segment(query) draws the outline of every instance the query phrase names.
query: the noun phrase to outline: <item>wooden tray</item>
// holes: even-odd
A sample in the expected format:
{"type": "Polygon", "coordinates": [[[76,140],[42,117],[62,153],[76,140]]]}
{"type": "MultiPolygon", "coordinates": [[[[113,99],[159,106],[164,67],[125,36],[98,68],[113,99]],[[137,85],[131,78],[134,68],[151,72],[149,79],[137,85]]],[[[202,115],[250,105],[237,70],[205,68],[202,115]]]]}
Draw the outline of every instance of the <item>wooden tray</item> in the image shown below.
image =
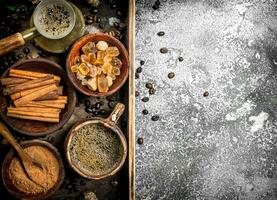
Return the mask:
{"type": "MultiPolygon", "coordinates": [[[[103,97],[99,98],[93,97],[87,97],[76,91],[77,101],[77,105],[71,118],[58,132],[49,135],[34,138],[20,134],[15,131],[13,133],[19,142],[34,139],[39,139],[47,141],[51,143],[58,148],[63,158],[66,170],[65,181],[59,190],[48,199],[55,200],[67,200],[84,199],[83,194],[88,191],[94,192],[99,200],[128,199],[135,200],[135,161],[134,157],[135,153],[134,118],[134,103],[135,97],[134,86],[135,48],[135,0],[122,0],[114,1],[117,6],[116,10],[111,8],[108,0],[102,0],[98,10],[100,11],[95,15],[100,16],[104,19],[101,23],[107,24],[104,26],[98,26],[98,23],[93,23],[93,26],[99,28],[101,32],[109,32],[114,30],[108,19],[116,16],[116,12],[119,8],[122,13],[121,19],[127,26],[125,31],[121,40],[128,50],[130,61],[129,78],[119,92],[109,97],[103,97]],[[112,109],[112,101],[114,106],[118,102],[125,103],[126,109],[121,119],[120,126],[127,139],[128,145],[128,153],[127,158],[123,167],[119,173],[112,177],[101,181],[89,181],[81,177],[70,169],[64,155],[64,140],[68,131],[74,123],[81,119],[87,118],[91,116],[99,116],[106,117],[112,109]],[[91,115],[86,113],[84,103],[89,100],[93,105],[97,102],[103,102],[101,109],[91,115]]],[[[60,64],[65,70],[65,60],[67,53],[58,55],[47,53],[46,55],[47,59],[53,60],[60,64]]],[[[3,158],[10,149],[10,147],[0,136],[0,163],[2,166],[3,158]]],[[[70,1],[80,8],[84,16],[88,15],[90,8],[85,4],[85,0],[81,1],[74,0],[70,1]]],[[[43,51],[31,43],[26,45],[31,49],[31,53],[27,57],[31,56],[35,57],[43,51]]],[[[7,191],[0,182],[0,193],[3,199],[15,199],[7,191]]],[[[15,31],[21,31],[28,27],[29,21],[21,21],[22,29],[15,31]]],[[[23,47],[15,51],[16,54],[23,53],[23,47]]],[[[88,27],[89,32],[94,32],[96,28],[88,27]]]]}

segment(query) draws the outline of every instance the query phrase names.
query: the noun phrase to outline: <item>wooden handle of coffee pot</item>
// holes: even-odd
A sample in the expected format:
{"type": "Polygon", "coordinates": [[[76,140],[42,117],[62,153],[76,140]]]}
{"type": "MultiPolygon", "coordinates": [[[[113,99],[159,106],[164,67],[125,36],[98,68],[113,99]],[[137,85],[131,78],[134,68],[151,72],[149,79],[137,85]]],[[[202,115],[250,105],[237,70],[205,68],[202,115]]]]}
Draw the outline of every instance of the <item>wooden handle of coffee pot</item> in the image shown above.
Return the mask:
{"type": "Polygon", "coordinates": [[[1,40],[0,41],[0,56],[1,56],[22,46],[25,44],[25,41],[21,33],[16,33],[12,35],[5,38],[1,40]]]}

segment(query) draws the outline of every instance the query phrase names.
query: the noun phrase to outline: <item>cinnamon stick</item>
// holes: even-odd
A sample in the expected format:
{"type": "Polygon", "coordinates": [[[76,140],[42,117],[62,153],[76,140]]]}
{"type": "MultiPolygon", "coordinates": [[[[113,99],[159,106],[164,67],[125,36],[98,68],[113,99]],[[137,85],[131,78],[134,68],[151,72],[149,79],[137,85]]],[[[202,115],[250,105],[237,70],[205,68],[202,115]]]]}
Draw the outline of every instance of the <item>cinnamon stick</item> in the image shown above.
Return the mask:
{"type": "Polygon", "coordinates": [[[58,87],[54,84],[52,84],[47,87],[36,91],[32,93],[18,99],[14,101],[15,107],[24,105],[33,100],[48,93],[58,89],[58,87]]]}
{"type": "Polygon", "coordinates": [[[53,104],[55,103],[50,104],[41,102],[31,101],[33,102],[30,102],[23,106],[31,107],[35,107],[46,108],[44,107],[49,108],[56,108],[63,109],[65,108],[65,104],[59,103],[57,103],[53,104]]]}
{"type": "Polygon", "coordinates": [[[6,113],[21,115],[31,116],[38,117],[44,117],[48,118],[46,117],[53,118],[59,118],[59,113],[55,113],[43,112],[25,111],[15,110],[8,109],[8,112],[6,113]]]}
{"type": "Polygon", "coordinates": [[[46,85],[49,85],[55,83],[54,78],[53,80],[53,75],[49,75],[42,78],[37,79],[28,81],[22,84],[20,84],[14,87],[10,88],[6,88],[3,90],[3,94],[5,95],[9,95],[20,91],[34,88],[46,85]]]}
{"type": "Polygon", "coordinates": [[[20,78],[4,77],[6,78],[1,78],[0,80],[2,85],[8,86],[6,85],[11,85],[23,83],[27,81],[28,81],[28,79],[20,78]]]}
{"type": "Polygon", "coordinates": [[[17,92],[11,95],[11,99],[14,100],[15,100],[21,97],[25,96],[34,92],[41,89],[48,87],[48,85],[43,86],[39,87],[26,90],[23,90],[19,92],[17,92]]]}
{"type": "Polygon", "coordinates": [[[37,101],[33,101],[36,102],[48,104],[67,104],[67,99],[57,99],[55,100],[49,100],[37,101]]]}
{"type": "MultiPolygon", "coordinates": [[[[15,77],[19,77],[31,79],[35,79],[44,77],[51,74],[45,73],[37,72],[25,70],[11,69],[10,68],[9,74],[10,76],[15,77]]],[[[60,77],[55,75],[54,77],[55,81],[56,81],[60,82],[61,78],[60,77]]]]}
{"type": "Polygon", "coordinates": [[[58,99],[61,94],[62,96],[63,91],[63,87],[61,86],[59,87],[58,88],[58,89],[47,94],[40,97],[34,100],[37,100],[35,101],[48,100],[53,100],[58,99]]]}
{"type": "Polygon", "coordinates": [[[38,112],[53,113],[60,113],[61,111],[61,109],[53,108],[46,108],[30,107],[8,107],[7,110],[8,111],[14,110],[19,111],[34,112],[38,112]]]}
{"type": "Polygon", "coordinates": [[[67,96],[60,96],[59,95],[58,100],[62,100],[62,99],[67,101],[67,96]]]}
{"type": "Polygon", "coordinates": [[[13,117],[16,118],[25,119],[39,121],[50,122],[54,122],[58,123],[59,122],[59,118],[42,117],[34,116],[23,115],[10,113],[9,113],[7,113],[8,118],[9,117],[13,117]]]}

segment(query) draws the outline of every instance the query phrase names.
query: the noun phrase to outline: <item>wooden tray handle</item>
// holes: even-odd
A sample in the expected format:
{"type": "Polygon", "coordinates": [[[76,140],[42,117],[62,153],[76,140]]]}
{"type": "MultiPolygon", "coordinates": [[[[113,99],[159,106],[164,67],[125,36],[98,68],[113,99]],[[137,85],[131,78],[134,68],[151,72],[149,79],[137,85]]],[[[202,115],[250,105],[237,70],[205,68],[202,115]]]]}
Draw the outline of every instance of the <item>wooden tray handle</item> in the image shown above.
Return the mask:
{"type": "Polygon", "coordinates": [[[25,41],[21,33],[16,33],[12,35],[5,38],[1,40],[0,41],[0,56],[5,54],[18,48],[24,45],[25,43],[25,41]]]}

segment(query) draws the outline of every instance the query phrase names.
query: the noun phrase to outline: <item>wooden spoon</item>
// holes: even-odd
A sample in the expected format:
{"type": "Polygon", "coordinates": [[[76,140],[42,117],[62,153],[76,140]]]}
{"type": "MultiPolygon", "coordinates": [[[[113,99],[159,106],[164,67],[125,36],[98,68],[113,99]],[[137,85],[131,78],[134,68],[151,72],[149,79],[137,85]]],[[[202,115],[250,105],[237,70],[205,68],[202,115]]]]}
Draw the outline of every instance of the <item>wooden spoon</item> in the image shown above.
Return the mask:
{"type": "Polygon", "coordinates": [[[44,170],[44,169],[43,165],[34,159],[28,154],[24,151],[22,147],[18,144],[13,136],[6,126],[0,121],[0,133],[12,146],[17,152],[21,160],[24,171],[25,169],[26,174],[30,180],[37,184],[37,185],[41,186],[41,185],[36,179],[35,174],[31,172],[31,168],[38,167],[36,168],[40,168],[40,170],[44,170]]]}

